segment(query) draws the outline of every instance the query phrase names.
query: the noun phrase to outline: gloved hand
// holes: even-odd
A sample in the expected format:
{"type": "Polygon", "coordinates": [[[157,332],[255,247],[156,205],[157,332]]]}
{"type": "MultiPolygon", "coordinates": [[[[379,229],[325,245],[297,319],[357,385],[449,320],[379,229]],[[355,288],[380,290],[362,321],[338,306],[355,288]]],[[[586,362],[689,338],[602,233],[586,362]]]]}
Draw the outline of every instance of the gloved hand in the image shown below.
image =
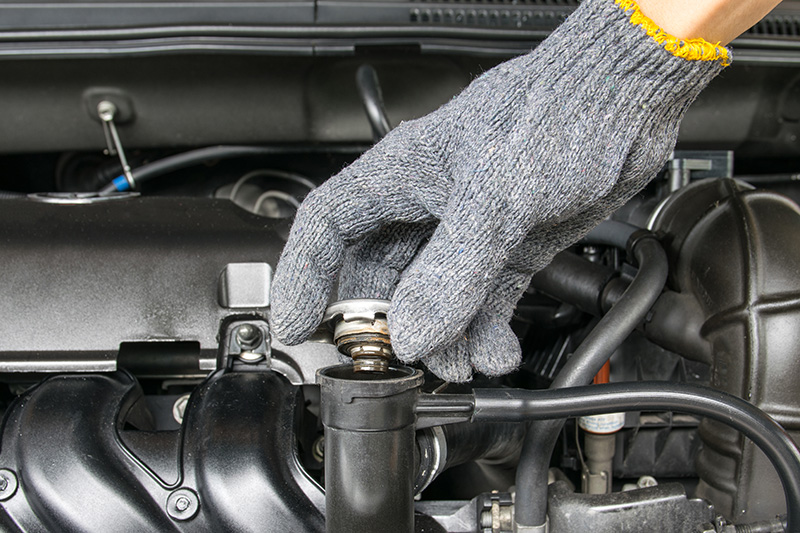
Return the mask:
{"type": "Polygon", "coordinates": [[[723,66],[725,49],[706,51],[717,60],[690,61],[670,53],[630,20],[630,14],[610,0],[585,0],[575,13],[533,52],[502,64],[479,77],[459,95],[431,115],[399,125],[371,150],[309,195],[300,208],[274,278],[272,301],[272,331],[286,344],[302,343],[320,323],[333,283],[339,273],[339,298],[391,298],[389,325],[395,355],[405,363],[421,360],[437,375],[452,382],[469,381],[474,370],[492,376],[508,373],[520,364],[520,348],[508,322],[533,273],[547,265],[555,253],[572,244],[644,186],[664,164],[674,145],[680,118],[699,92],[723,66]]]}

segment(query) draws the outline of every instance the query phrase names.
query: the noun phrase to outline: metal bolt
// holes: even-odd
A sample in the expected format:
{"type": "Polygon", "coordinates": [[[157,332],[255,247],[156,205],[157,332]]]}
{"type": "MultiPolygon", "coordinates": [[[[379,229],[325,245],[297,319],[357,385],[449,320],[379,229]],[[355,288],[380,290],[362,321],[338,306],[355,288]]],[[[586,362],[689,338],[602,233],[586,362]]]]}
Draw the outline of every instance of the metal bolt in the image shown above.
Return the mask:
{"type": "Polygon", "coordinates": [[[263,335],[260,329],[254,325],[250,324],[245,324],[238,327],[236,331],[236,342],[242,349],[248,351],[256,348],[263,342],[263,335]]]}
{"type": "Polygon", "coordinates": [[[314,442],[312,448],[312,455],[315,460],[319,462],[324,462],[324,436],[319,436],[314,442]]]}
{"type": "Polygon", "coordinates": [[[186,408],[191,394],[185,394],[176,400],[173,405],[172,412],[174,420],[179,424],[182,424],[185,413],[186,408]]]}
{"type": "Polygon", "coordinates": [[[641,476],[637,482],[637,488],[645,488],[657,486],[658,484],[657,480],[653,476],[644,475],[646,476],[641,476]]]}
{"type": "Polygon", "coordinates": [[[166,506],[167,512],[171,518],[182,521],[191,519],[195,516],[199,510],[199,500],[196,494],[191,489],[183,488],[175,491],[169,495],[166,506]]]}
{"type": "Polygon", "coordinates": [[[4,501],[10,499],[15,493],[18,487],[18,482],[15,474],[11,470],[5,469],[0,469],[0,501],[4,501]]]}
{"type": "Polygon", "coordinates": [[[175,506],[177,510],[182,512],[189,508],[191,504],[190,500],[188,498],[181,496],[176,501],[175,506]]]}
{"type": "Polygon", "coordinates": [[[97,106],[97,110],[99,118],[105,122],[113,120],[117,112],[117,108],[114,103],[106,100],[100,101],[97,106]]]}

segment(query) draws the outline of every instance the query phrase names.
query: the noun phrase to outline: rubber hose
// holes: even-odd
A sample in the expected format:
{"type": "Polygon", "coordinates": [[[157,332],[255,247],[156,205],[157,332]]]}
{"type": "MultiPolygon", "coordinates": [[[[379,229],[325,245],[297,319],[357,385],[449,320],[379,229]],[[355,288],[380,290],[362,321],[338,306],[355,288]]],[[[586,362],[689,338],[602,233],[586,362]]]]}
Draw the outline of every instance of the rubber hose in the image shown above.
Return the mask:
{"type": "Polygon", "coordinates": [[[586,235],[581,241],[582,243],[608,245],[623,249],[627,247],[629,239],[633,233],[642,229],[626,223],[612,220],[606,220],[597,226],[586,235]]]}
{"type": "Polygon", "coordinates": [[[442,426],[447,445],[447,455],[446,468],[457,466],[468,462],[487,458],[495,462],[500,462],[515,457],[519,454],[524,436],[524,424],[490,423],[481,424],[467,423],[446,425],[442,426]]]}
{"type": "MultiPolygon", "coordinates": [[[[656,238],[644,238],[637,241],[632,250],[640,268],[630,285],[619,300],[598,323],[573,354],[551,384],[550,389],[555,389],[585,385],[589,383],[613,353],[639,324],[643,322],[648,312],[662,291],[666,282],[668,270],[667,256],[656,238]]],[[[515,519],[518,524],[529,527],[540,526],[546,522],[547,494],[547,476],[550,458],[565,420],[549,420],[529,424],[516,476],[517,496],[515,510],[515,519]]]]}
{"type": "MultiPolygon", "coordinates": [[[[659,382],[634,382],[576,387],[558,390],[478,389],[474,390],[474,409],[472,420],[478,422],[485,421],[510,422],[593,415],[611,412],[636,411],[673,411],[684,412],[719,421],[739,431],[756,444],[775,467],[784,489],[788,513],[788,531],[800,532],[800,451],[790,436],[767,414],[743,399],[705,386],[659,382]]],[[[521,486],[517,485],[517,496],[515,507],[517,522],[527,525],[519,519],[520,491],[521,486]]],[[[546,493],[546,478],[543,485],[546,493]]]]}

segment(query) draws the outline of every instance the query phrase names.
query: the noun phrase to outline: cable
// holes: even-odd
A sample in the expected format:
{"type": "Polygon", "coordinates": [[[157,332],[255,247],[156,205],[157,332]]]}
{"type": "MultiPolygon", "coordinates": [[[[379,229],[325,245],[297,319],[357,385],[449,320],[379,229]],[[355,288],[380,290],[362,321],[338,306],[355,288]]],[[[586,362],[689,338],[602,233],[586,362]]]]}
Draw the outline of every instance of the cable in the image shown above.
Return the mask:
{"type": "MultiPolygon", "coordinates": [[[[472,421],[513,422],[593,415],[611,412],[634,411],[673,411],[684,412],[715,420],[738,430],[761,449],[776,469],[784,489],[788,513],[788,531],[800,532],[800,451],[790,436],[768,415],[745,400],[705,386],[659,382],[638,382],[585,386],[558,390],[474,389],[474,407],[472,421]]],[[[519,524],[519,506],[524,503],[520,496],[521,485],[517,485],[515,516],[519,524]]]]}
{"type": "MultiPolygon", "coordinates": [[[[555,389],[585,385],[589,383],[613,353],[637,326],[644,321],[646,315],[662,291],[667,278],[668,266],[666,254],[658,241],[651,236],[635,241],[632,251],[639,265],[639,269],[631,284],[619,300],[598,323],[581,344],[556,377],[549,389],[555,389]]],[[[551,455],[565,420],[548,420],[530,424],[524,443],[516,478],[517,496],[515,519],[518,524],[529,527],[541,526],[546,520],[547,494],[547,474],[551,455]]]]}
{"type": "MultiPolygon", "coordinates": [[[[193,166],[209,160],[224,159],[249,156],[278,155],[305,154],[317,152],[317,148],[303,147],[281,147],[275,146],[267,147],[218,145],[189,151],[173,155],[141,166],[131,171],[136,183],[141,183],[170,172],[193,166]]],[[[99,195],[128,190],[129,186],[124,176],[118,176],[100,190],[99,195]]],[[[362,153],[367,147],[353,145],[325,147],[325,153],[362,153]]]]}
{"type": "Polygon", "coordinates": [[[375,69],[371,65],[365,64],[357,68],[356,77],[356,83],[360,97],[372,129],[374,140],[377,142],[389,133],[391,126],[384,105],[381,88],[375,69]]]}

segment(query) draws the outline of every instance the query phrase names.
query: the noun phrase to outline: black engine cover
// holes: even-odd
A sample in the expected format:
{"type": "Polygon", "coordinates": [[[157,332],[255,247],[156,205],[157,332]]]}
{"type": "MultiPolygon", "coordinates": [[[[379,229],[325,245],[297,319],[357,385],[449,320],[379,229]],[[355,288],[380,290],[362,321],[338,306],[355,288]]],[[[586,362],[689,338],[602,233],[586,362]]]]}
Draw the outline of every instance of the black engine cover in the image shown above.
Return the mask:
{"type": "Polygon", "coordinates": [[[51,377],[19,399],[9,412],[3,429],[0,472],[17,490],[0,490],[0,524],[5,532],[53,532],[234,531],[324,531],[324,494],[298,465],[294,431],[298,390],[275,372],[216,373],[194,392],[187,407],[182,430],[158,432],[130,428],[146,419],[137,382],[125,372],[51,377]],[[170,510],[177,494],[189,494],[183,514],[170,510]]]}

